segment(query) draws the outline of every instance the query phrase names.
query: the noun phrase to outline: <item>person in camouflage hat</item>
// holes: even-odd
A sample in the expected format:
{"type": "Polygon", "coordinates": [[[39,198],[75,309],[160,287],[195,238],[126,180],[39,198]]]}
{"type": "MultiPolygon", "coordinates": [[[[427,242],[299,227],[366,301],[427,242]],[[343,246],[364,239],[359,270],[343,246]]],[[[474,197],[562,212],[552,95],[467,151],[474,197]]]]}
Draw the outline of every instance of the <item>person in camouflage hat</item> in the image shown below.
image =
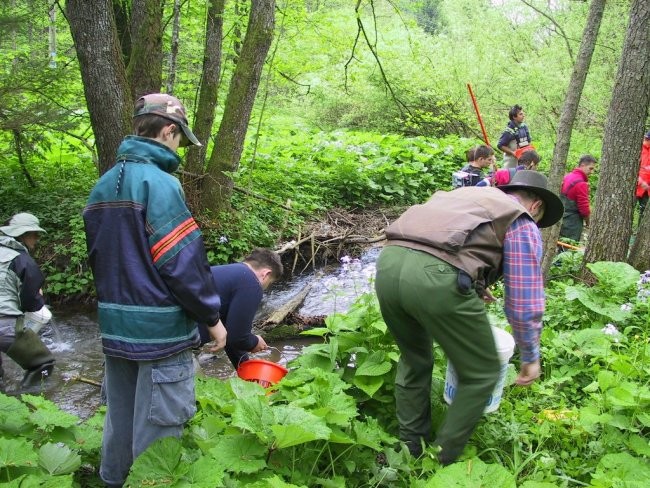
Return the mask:
{"type": "Polygon", "coordinates": [[[170,95],[157,93],[145,95],[136,101],[134,113],[134,135],[126,137],[118,149],[116,165],[102,176],[92,190],[83,213],[89,258],[98,296],[98,317],[105,360],[104,390],[107,406],[101,456],[100,477],[109,486],[122,486],[136,457],[158,438],[181,436],[184,424],[195,414],[194,375],[191,350],[199,344],[200,338],[196,322],[206,323],[216,351],[225,345],[226,331],[220,319],[220,300],[210,269],[201,233],[186,204],[180,182],[171,175],[180,165],[178,147],[201,144],[189,128],[185,108],[178,99],[170,95]]]}

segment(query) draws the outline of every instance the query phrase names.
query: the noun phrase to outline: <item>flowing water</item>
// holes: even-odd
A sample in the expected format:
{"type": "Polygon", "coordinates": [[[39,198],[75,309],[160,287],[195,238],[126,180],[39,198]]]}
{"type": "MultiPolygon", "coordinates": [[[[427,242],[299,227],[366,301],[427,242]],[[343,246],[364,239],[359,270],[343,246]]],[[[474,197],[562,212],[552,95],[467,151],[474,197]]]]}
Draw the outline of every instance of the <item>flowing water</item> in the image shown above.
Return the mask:
{"type": "MultiPolygon", "coordinates": [[[[100,388],[95,384],[100,384],[103,376],[103,358],[96,310],[54,310],[52,322],[41,331],[43,341],[53,353],[56,359],[56,365],[52,375],[31,393],[41,392],[65,411],[83,418],[91,416],[100,404],[100,388]]],[[[345,311],[358,296],[373,289],[370,280],[374,273],[374,265],[379,249],[373,247],[358,259],[342,258],[340,265],[326,267],[274,285],[267,291],[258,313],[258,318],[262,319],[288,301],[310,283],[314,283],[297,313],[303,316],[320,316],[345,311]]],[[[285,340],[269,343],[272,349],[256,354],[256,358],[274,361],[284,365],[299,355],[303,348],[315,340],[306,338],[285,340]]],[[[202,353],[197,356],[202,369],[207,376],[225,379],[237,375],[225,354],[221,352],[215,355],[202,353]]],[[[4,355],[5,385],[8,394],[17,391],[24,371],[4,355]]]]}

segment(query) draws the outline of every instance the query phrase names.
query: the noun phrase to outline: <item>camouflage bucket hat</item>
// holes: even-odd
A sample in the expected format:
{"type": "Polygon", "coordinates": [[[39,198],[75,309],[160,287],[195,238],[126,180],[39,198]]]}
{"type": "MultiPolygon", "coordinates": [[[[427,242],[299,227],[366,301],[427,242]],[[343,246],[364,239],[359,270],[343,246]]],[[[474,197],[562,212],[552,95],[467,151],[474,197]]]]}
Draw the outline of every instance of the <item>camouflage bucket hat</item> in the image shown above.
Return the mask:
{"type": "Polygon", "coordinates": [[[166,118],[179,125],[184,135],[180,145],[182,147],[192,144],[199,146],[203,146],[189,128],[185,109],[182,103],[176,98],[168,94],[157,93],[145,95],[136,101],[136,108],[142,103],[142,107],[136,110],[134,117],[149,114],[154,114],[166,118]]]}

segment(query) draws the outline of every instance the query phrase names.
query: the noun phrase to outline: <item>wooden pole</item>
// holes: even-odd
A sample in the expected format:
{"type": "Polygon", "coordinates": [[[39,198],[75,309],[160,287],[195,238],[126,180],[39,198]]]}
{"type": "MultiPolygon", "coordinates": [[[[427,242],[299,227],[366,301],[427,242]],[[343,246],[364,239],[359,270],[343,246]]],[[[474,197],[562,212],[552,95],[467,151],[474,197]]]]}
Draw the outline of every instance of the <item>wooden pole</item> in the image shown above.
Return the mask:
{"type": "Polygon", "coordinates": [[[470,83],[467,83],[467,88],[471,98],[477,117],[483,136],[484,141],[486,145],[490,146],[490,143],[487,134],[480,112],[476,98],[474,94],[470,83]]]}

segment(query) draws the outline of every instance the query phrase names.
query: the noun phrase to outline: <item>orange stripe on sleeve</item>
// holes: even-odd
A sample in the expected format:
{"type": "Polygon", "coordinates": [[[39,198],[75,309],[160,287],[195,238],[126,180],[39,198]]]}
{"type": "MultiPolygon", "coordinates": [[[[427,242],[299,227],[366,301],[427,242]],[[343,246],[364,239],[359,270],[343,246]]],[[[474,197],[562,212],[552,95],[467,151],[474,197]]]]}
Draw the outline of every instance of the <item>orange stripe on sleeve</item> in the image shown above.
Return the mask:
{"type": "Polygon", "coordinates": [[[192,217],[191,217],[180,224],[168,234],[159,241],[153,246],[151,248],[151,252],[154,263],[160,259],[164,254],[167,251],[174,246],[185,237],[193,231],[198,229],[198,226],[192,217]]]}

